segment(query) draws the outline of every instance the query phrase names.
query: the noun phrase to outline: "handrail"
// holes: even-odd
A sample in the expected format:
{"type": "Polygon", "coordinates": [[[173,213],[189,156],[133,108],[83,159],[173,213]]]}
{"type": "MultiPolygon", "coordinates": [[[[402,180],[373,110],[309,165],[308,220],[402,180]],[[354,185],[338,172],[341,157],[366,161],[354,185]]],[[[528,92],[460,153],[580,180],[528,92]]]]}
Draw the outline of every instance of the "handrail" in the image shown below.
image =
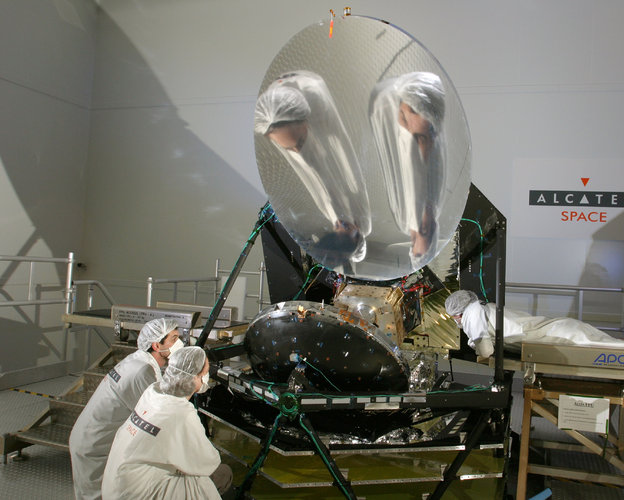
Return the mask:
{"type": "Polygon", "coordinates": [[[34,300],[12,301],[0,301],[0,307],[13,307],[35,305],[42,305],[63,304],[67,303],[66,299],[45,299],[43,300],[34,300]]]}
{"type": "Polygon", "coordinates": [[[617,292],[621,293],[624,292],[624,288],[612,288],[594,287],[590,287],[571,285],[557,285],[522,283],[507,282],[505,287],[512,288],[519,288],[542,289],[548,290],[575,291],[584,291],[607,292],[617,292]]]}
{"type": "Polygon", "coordinates": [[[571,285],[543,284],[528,283],[506,282],[506,289],[512,293],[522,293],[523,290],[534,295],[534,303],[540,293],[530,292],[533,291],[545,291],[544,295],[554,295],[554,293],[548,293],[548,291],[555,292],[569,292],[578,299],[577,312],[577,319],[583,322],[583,310],[584,292],[591,292],[617,293],[622,294],[622,308],[620,312],[620,316],[621,324],[620,328],[603,326],[599,327],[602,330],[606,330],[624,332],[624,288],[592,287],[587,286],[571,285]]]}
{"type": "Polygon", "coordinates": [[[193,294],[193,304],[197,303],[199,283],[213,282],[217,283],[218,277],[198,278],[171,279],[163,278],[159,278],[147,277],[147,294],[146,305],[151,308],[152,304],[153,288],[156,284],[170,283],[174,284],[173,297],[174,302],[177,298],[178,286],[179,283],[194,283],[193,294]]]}
{"type": "MultiPolygon", "coordinates": [[[[248,271],[242,270],[237,274],[247,276],[258,276],[259,280],[259,290],[258,294],[245,294],[245,298],[253,298],[257,299],[258,307],[258,312],[261,312],[264,306],[269,304],[264,302],[264,283],[267,269],[263,261],[261,262],[258,271],[248,271]]],[[[230,274],[231,270],[220,268],[221,259],[217,258],[216,261],[216,268],[215,272],[217,277],[221,274],[226,275],[230,274]]]]}
{"type": "MultiPolygon", "coordinates": [[[[205,283],[212,282],[217,283],[221,276],[229,275],[232,270],[220,268],[221,259],[216,258],[215,273],[214,277],[198,278],[184,278],[180,279],[172,278],[160,278],[148,277],[147,282],[146,305],[151,308],[153,301],[154,286],[158,284],[173,284],[173,300],[177,300],[178,289],[178,285],[182,283],[193,283],[193,304],[197,304],[198,296],[198,288],[200,283],[205,283]]],[[[259,290],[257,294],[253,294],[245,292],[245,299],[257,299],[259,313],[266,304],[264,301],[264,290],[266,271],[266,267],[262,261],[258,271],[240,271],[239,275],[258,277],[259,283],[259,290]]],[[[215,285],[215,302],[217,301],[219,293],[215,285]]]]}
{"type": "Polygon", "coordinates": [[[87,307],[88,311],[93,309],[93,295],[94,287],[97,287],[102,293],[111,306],[117,303],[116,301],[107,289],[104,284],[99,281],[95,280],[73,280],[72,293],[73,297],[72,302],[71,312],[73,312],[75,308],[75,300],[77,296],[77,287],[79,286],[88,285],[87,307]]]}
{"type": "Polygon", "coordinates": [[[66,263],[72,258],[73,261],[73,253],[71,252],[68,254],[72,257],[65,258],[55,258],[27,256],[14,256],[0,255],[0,261],[33,262],[61,263],[66,263]]]}
{"type": "Polygon", "coordinates": [[[73,252],[69,252],[68,257],[64,258],[24,256],[14,256],[0,255],[0,261],[19,262],[30,262],[27,300],[0,301],[0,307],[13,307],[31,305],[65,304],[65,312],[69,313],[71,309],[72,295],[71,291],[73,275],[73,267],[75,260],[73,252]],[[33,300],[34,280],[34,263],[62,263],[67,264],[66,278],[64,292],[64,299],[37,300],[33,300]]]}

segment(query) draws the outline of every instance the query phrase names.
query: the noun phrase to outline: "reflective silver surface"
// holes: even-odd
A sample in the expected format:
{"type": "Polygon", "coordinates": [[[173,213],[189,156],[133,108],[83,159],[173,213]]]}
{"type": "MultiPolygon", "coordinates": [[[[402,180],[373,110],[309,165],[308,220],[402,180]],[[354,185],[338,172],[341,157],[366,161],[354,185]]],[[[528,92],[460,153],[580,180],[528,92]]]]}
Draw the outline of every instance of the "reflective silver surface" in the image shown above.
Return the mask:
{"type": "Polygon", "coordinates": [[[416,351],[407,351],[402,353],[410,368],[409,389],[410,392],[429,391],[434,387],[438,374],[438,354],[434,352],[428,351],[414,352],[416,351]]]}
{"type": "Polygon", "coordinates": [[[335,19],[331,38],[328,21],[311,25],[294,36],[277,55],[268,69],[260,89],[255,113],[255,135],[256,157],[262,182],[279,220],[303,249],[325,266],[352,277],[381,280],[404,276],[428,264],[444,247],[455,231],[464,208],[470,182],[470,141],[467,123],[460,101],[451,81],[433,55],[415,39],[396,27],[376,19],[349,16],[335,19]]]}

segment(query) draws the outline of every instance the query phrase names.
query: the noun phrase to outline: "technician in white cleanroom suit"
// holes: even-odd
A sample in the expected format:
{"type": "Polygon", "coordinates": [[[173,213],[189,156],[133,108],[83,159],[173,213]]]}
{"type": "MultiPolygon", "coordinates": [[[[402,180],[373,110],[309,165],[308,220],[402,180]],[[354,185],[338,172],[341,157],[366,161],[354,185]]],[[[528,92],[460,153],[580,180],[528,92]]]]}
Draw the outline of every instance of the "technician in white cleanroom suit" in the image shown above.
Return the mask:
{"type": "MultiPolygon", "coordinates": [[[[610,348],[624,349],[624,340],[618,340],[584,322],[571,318],[548,318],[541,316],[531,316],[525,313],[511,310],[505,307],[503,330],[505,347],[519,348],[522,341],[535,343],[594,346],[610,348]]],[[[468,336],[468,343],[476,352],[479,356],[488,357],[494,353],[493,343],[495,338],[496,314],[496,305],[492,303],[481,304],[473,291],[460,290],[451,294],[446,300],[445,307],[448,314],[452,317],[468,336]]]]}
{"type": "Polygon", "coordinates": [[[430,72],[413,72],[379,82],[372,91],[369,106],[369,117],[380,161],[390,208],[399,231],[410,237],[411,243],[409,255],[415,270],[436,251],[436,240],[438,232],[437,220],[439,215],[445,175],[444,168],[444,152],[443,121],[445,110],[445,94],[440,77],[430,72]]]}
{"type": "Polygon", "coordinates": [[[325,234],[313,235],[313,239],[320,240],[326,235],[331,241],[319,243],[323,246],[341,246],[347,248],[351,262],[360,262],[366,255],[366,237],[371,233],[371,217],[369,199],[360,165],[352,144],[326,83],[318,74],[302,70],[283,75],[271,84],[258,98],[255,110],[255,131],[259,140],[270,140],[286,159],[309,193],[326,223],[324,230],[325,234]]]}
{"type": "Polygon", "coordinates": [[[147,387],[154,382],[161,379],[161,368],[165,366],[169,355],[184,346],[179,338],[178,325],[172,320],[161,318],[148,321],[140,331],[137,341],[138,350],[122,360],[103,379],[73,426],[69,441],[75,495],[77,500],[101,498],[101,483],[108,454],[116,431],[128,416],[147,387]]]}
{"type": "Polygon", "coordinates": [[[207,391],[209,363],[203,350],[199,347],[185,347],[171,356],[162,380],[150,386],[144,393],[130,416],[117,431],[105,469],[102,490],[104,500],[133,499],[155,500],[216,499],[233,495],[231,468],[221,462],[219,453],[206,436],[205,430],[193,405],[189,400],[194,393],[207,391]]]}

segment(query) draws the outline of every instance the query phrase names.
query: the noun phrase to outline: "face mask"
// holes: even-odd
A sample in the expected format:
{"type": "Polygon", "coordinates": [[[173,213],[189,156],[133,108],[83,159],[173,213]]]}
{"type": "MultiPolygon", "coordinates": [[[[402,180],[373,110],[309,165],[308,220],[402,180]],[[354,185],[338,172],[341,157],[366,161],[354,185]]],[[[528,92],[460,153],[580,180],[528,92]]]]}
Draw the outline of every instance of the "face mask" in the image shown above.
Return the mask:
{"type": "Polygon", "coordinates": [[[207,373],[201,377],[202,384],[200,388],[197,392],[199,394],[203,393],[207,391],[209,387],[209,373],[207,373]]]}
{"type": "Polygon", "coordinates": [[[166,351],[169,351],[170,354],[172,354],[180,349],[184,347],[184,346],[183,342],[179,339],[177,339],[173,345],[168,349],[164,349],[163,351],[160,352],[166,351]]]}

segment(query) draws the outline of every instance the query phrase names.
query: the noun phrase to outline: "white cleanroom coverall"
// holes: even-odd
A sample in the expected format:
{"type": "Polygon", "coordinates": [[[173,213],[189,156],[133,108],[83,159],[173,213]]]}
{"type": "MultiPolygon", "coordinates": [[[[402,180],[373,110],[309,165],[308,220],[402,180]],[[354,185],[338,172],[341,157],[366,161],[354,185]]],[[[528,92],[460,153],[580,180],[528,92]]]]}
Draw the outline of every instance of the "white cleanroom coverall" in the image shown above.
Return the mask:
{"type": "MultiPolygon", "coordinates": [[[[503,330],[505,347],[520,347],[521,342],[589,346],[624,349],[624,340],[616,339],[586,323],[572,318],[549,318],[541,316],[532,316],[526,313],[504,308],[503,330]]],[[[496,319],[496,305],[492,303],[483,305],[476,301],[469,304],[464,311],[461,318],[461,326],[468,337],[468,344],[481,356],[486,357],[492,354],[495,335],[496,319]]]]}
{"type": "Polygon", "coordinates": [[[133,412],[118,430],[110,452],[103,479],[102,490],[104,500],[131,499],[162,499],[173,500],[196,499],[221,499],[218,491],[210,477],[220,464],[220,454],[206,436],[196,409],[186,398],[162,393],[158,384],[153,384],[143,394],[133,412]]]}
{"type": "Polygon", "coordinates": [[[122,360],[108,373],[99,385],[75,423],[70,436],[69,444],[75,493],[77,500],[101,498],[101,484],[108,454],[117,430],[129,415],[144,391],[150,384],[162,378],[160,368],[154,357],[145,351],[139,349],[122,360]]]}

